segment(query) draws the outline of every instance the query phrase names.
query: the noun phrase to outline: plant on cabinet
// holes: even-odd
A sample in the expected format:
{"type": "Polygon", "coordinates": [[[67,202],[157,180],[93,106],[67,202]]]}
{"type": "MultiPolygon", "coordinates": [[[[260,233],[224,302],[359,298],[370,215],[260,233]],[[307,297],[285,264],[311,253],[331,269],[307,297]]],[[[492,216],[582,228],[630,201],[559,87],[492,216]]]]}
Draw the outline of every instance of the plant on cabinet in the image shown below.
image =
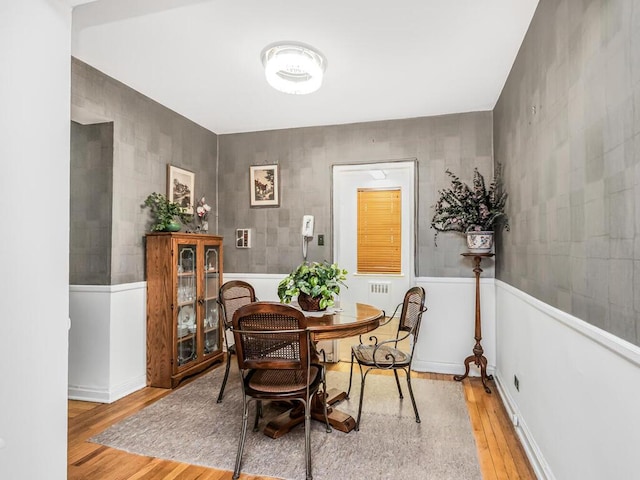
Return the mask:
{"type": "Polygon", "coordinates": [[[164,195],[159,193],[153,192],[145,199],[143,207],[149,207],[153,218],[153,223],[151,227],[151,231],[161,231],[176,232],[180,230],[181,226],[177,220],[183,222],[188,221],[189,217],[184,208],[177,203],[171,201],[164,195]]]}

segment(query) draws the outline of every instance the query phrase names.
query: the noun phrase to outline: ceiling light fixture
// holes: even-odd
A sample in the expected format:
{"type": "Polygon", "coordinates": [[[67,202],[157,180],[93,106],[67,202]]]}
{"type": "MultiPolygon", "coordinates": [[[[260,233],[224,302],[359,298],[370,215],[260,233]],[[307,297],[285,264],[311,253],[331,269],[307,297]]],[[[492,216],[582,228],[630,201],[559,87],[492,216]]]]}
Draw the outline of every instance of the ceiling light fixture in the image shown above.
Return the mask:
{"type": "Polygon", "coordinates": [[[370,170],[369,172],[372,177],[377,180],[382,180],[386,178],[386,172],[383,170],[370,170]]]}
{"type": "Polygon", "coordinates": [[[309,94],[319,89],[322,83],[323,77],[327,62],[323,55],[311,47],[300,43],[286,42],[268,45],[263,51],[261,55],[267,81],[274,88],[279,91],[290,94],[309,94]]]}

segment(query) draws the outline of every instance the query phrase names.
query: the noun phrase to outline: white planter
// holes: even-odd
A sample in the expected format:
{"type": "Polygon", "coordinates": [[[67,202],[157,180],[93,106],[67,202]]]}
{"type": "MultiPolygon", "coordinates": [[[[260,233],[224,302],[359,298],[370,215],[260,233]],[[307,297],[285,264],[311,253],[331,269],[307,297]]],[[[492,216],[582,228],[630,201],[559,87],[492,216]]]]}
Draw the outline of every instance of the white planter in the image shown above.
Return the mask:
{"type": "Polygon", "coordinates": [[[493,245],[494,231],[473,231],[471,232],[467,232],[467,246],[470,253],[490,253],[492,249],[493,245]]]}

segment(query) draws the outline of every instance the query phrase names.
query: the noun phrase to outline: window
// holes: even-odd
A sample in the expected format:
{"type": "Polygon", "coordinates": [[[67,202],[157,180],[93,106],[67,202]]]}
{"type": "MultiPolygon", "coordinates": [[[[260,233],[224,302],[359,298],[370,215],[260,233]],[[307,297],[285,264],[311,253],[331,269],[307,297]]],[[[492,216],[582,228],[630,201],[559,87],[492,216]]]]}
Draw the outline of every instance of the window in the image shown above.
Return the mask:
{"type": "Polygon", "coordinates": [[[398,187],[394,189],[358,189],[358,208],[357,269],[358,273],[401,273],[401,191],[398,187]]]}

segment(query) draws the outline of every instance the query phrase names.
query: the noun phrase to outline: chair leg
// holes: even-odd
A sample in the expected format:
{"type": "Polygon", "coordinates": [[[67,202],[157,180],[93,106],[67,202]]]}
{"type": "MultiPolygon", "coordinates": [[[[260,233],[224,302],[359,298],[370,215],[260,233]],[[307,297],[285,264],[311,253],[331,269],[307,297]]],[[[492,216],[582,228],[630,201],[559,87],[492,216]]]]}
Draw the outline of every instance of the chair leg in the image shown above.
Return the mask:
{"type": "Polygon", "coordinates": [[[394,374],[398,390],[399,394],[399,398],[402,399],[404,398],[403,395],[399,379],[397,371],[397,369],[394,369],[394,374]]]}
{"type": "Polygon", "coordinates": [[[361,380],[361,387],[359,403],[358,414],[356,422],[355,431],[359,431],[362,409],[363,401],[365,386],[366,375],[369,373],[370,369],[363,373],[362,369],[362,365],[358,365],[360,366],[361,380]]]}
{"type": "Polygon", "coordinates": [[[233,480],[237,480],[240,475],[241,463],[244,446],[246,438],[246,434],[248,419],[248,403],[245,395],[243,393],[243,413],[241,433],[238,448],[234,471],[233,476],[233,480]]]}
{"type": "Polygon", "coordinates": [[[311,433],[311,414],[310,410],[311,406],[311,399],[307,399],[305,403],[305,446],[306,468],[306,480],[312,480],[312,472],[311,449],[311,441],[310,437],[311,433]]]}
{"type": "Polygon", "coordinates": [[[410,369],[406,371],[407,375],[407,383],[412,403],[416,418],[416,423],[421,423],[421,422],[418,411],[412,388],[411,381],[410,373],[410,369]]]}
{"type": "Polygon", "coordinates": [[[353,367],[354,363],[354,359],[355,357],[352,348],[351,353],[351,359],[350,370],[349,385],[346,396],[347,400],[350,396],[350,392],[352,385],[353,367]]]}
{"type": "Polygon", "coordinates": [[[227,356],[224,376],[217,400],[217,403],[221,403],[223,397],[224,391],[228,378],[230,369],[232,352],[231,348],[227,346],[227,356]]]}

